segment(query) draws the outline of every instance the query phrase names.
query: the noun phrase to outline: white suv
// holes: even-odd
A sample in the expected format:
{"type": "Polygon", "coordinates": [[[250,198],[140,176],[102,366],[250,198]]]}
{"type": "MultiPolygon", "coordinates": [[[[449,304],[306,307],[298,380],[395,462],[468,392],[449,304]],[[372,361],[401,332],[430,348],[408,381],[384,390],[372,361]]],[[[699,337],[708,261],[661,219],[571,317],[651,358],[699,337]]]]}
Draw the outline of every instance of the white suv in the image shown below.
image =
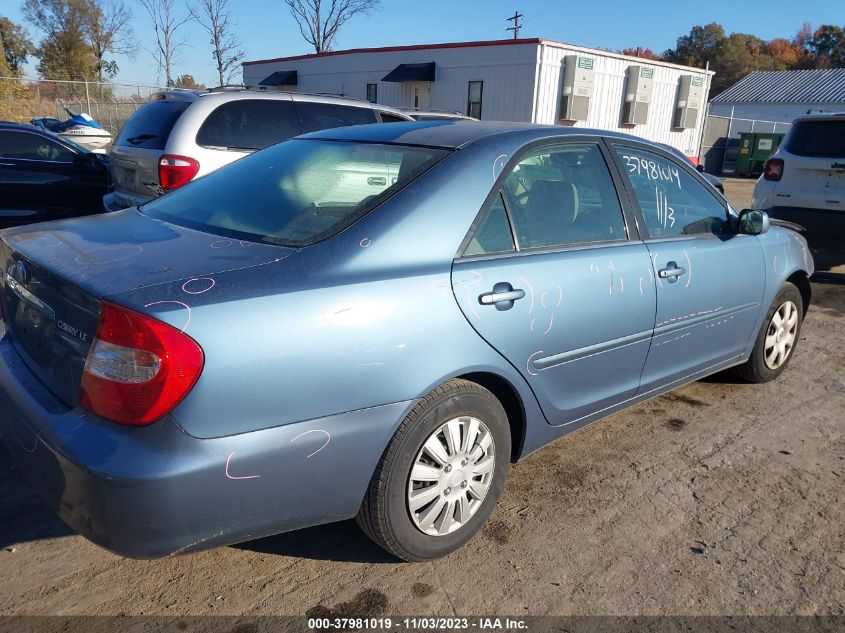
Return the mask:
{"type": "Polygon", "coordinates": [[[109,153],[116,189],[104,197],[105,208],[115,210],[141,204],[230,163],[257,150],[307,132],[351,125],[414,120],[399,110],[377,104],[339,97],[282,92],[268,92],[233,89],[203,92],[177,89],[156,93],[149,102],[137,110],[122,127],[109,153]]]}
{"type": "Polygon", "coordinates": [[[840,114],[808,115],[797,118],[781,145],[767,163],[764,172],[756,183],[752,204],[753,208],[765,210],[771,217],[789,219],[806,210],[832,211],[845,213],[845,113],[840,114]]]}

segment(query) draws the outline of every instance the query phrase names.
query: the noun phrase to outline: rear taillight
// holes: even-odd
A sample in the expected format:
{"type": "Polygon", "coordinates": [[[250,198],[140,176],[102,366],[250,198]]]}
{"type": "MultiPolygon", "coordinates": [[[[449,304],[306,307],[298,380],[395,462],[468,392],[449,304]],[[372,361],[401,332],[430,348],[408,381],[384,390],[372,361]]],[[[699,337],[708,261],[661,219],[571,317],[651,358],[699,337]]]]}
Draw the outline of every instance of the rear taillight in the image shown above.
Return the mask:
{"type": "Polygon", "coordinates": [[[188,183],[195,177],[199,170],[200,164],[194,159],[186,156],[165,154],[159,160],[158,174],[161,187],[166,190],[172,190],[180,187],[188,183]]]}
{"type": "Polygon", "coordinates": [[[764,172],[764,179],[771,181],[780,181],[782,177],[784,168],[784,162],[782,159],[772,158],[767,161],[764,172]]]}
{"type": "Polygon", "coordinates": [[[103,300],[101,304],[100,320],[95,339],[88,353],[81,382],[81,405],[103,417],[122,424],[143,425],[153,422],[172,410],[194,386],[203,368],[204,356],[202,349],[195,341],[174,327],[148,316],[103,300]]]}

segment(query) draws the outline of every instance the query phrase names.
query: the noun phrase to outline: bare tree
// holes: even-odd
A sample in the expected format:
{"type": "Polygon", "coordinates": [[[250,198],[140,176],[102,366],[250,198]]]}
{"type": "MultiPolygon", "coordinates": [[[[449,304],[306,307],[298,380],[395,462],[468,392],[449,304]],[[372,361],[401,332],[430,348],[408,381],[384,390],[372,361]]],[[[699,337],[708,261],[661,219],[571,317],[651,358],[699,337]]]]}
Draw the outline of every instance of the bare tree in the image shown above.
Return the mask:
{"type": "Polygon", "coordinates": [[[174,85],[173,69],[176,59],[178,50],[187,44],[186,40],[177,38],[176,32],[191,19],[190,13],[182,17],[176,17],[175,0],[138,0],[139,4],[146,10],[153,24],[156,35],[155,49],[150,50],[159,68],[159,72],[163,71],[165,75],[166,86],[170,87],[174,85]]]}
{"type": "Polygon", "coordinates": [[[357,15],[367,15],[379,6],[381,0],[283,0],[296,20],[303,38],[314,47],[317,53],[329,51],[341,26],[357,15]]]}
{"type": "Polygon", "coordinates": [[[88,17],[86,21],[85,30],[88,42],[91,47],[95,60],[95,69],[100,82],[104,82],[104,74],[115,75],[117,71],[117,64],[112,60],[104,59],[107,54],[115,55],[117,54],[134,55],[136,48],[133,31],[130,23],[132,16],[131,10],[120,0],[87,0],[88,10],[88,17]]]}
{"type": "Polygon", "coordinates": [[[218,73],[220,86],[225,85],[239,65],[239,63],[246,55],[240,40],[233,32],[233,25],[231,18],[229,0],[198,0],[198,8],[191,8],[191,17],[206,30],[210,36],[210,43],[213,48],[213,56],[218,73]]]}

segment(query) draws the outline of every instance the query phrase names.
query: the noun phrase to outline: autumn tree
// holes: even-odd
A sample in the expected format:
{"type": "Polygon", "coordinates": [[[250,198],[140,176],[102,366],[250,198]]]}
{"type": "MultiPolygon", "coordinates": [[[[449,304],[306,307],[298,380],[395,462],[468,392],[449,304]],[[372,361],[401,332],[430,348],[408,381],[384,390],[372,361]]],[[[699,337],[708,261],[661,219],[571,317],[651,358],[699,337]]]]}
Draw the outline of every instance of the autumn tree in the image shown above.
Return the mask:
{"type": "Polygon", "coordinates": [[[23,26],[15,23],[5,17],[0,17],[0,41],[2,41],[2,55],[5,61],[4,71],[14,76],[20,76],[29,56],[35,52],[35,47],[29,38],[23,26]]]}
{"type": "MultiPolygon", "coordinates": [[[[28,111],[29,89],[25,83],[18,81],[0,81],[0,120],[16,121],[28,118],[32,114],[28,111]]],[[[5,39],[6,34],[9,30],[4,18],[0,18],[0,77],[8,77],[19,73],[14,72],[8,61],[8,53],[9,49],[5,39]]]]}
{"type": "Polygon", "coordinates": [[[137,0],[143,9],[147,12],[154,29],[156,37],[154,48],[150,51],[158,67],[160,73],[163,72],[165,76],[165,85],[171,88],[174,84],[173,69],[178,57],[178,51],[188,43],[178,35],[178,31],[191,20],[190,13],[185,15],[178,15],[175,4],[175,0],[137,0]]]}
{"type": "Polygon", "coordinates": [[[219,77],[219,86],[225,85],[229,80],[234,72],[239,68],[239,64],[246,54],[239,39],[233,31],[234,24],[231,20],[231,11],[228,0],[198,0],[198,7],[191,10],[191,16],[209,35],[212,48],[212,54],[219,77]]]}
{"type": "Polygon", "coordinates": [[[54,79],[71,79],[75,80],[90,79],[94,76],[95,62],[93,52],[86,38],[86,28],[88,16],[87,0],[25,0],[21,10],[25,19],[40,31],[44,36],[36,52],[39,61],[38,70],[42,77],[54,79]]]}
{"type": "Polygon", "coordinates": [[[191,74],[183,74],[175,79],[174,86],[176,88],[199,90],[205,89],[206,86],[197,82],[191,74]]]}
{"type": "Polygon", "coordinates": [[[801,45],[794,41],[784,38],[775,38],[766,43],[766,49],[767,53],[771,58],[774,70],[785,70],[803,68],[807,66],[810,62],[810,57],[801,45]]]}
{"type": "Polygon", "coordinates": [[[716,71],[711,84],[714,95],[730,87],[751,72],[762,70],[777,70],[774,59],[768,54],[766,42],[758,37],[749,34],[733,33],[721,42],[714,52],[710,68],[716,71]]]}
{"type": "Polygon", "coordinates": [[[339,30],[346,22],[359,15],[368,15],[379,6],[381,0],[284,0],[297,23],[304,39],[315,48],[316,53],[330,51],[339,30]]]}
{"type": "Polygon", "coordinates": [[[651,48],[635,47],[629,47],[616,52],[628,56],[643,58],[641,59],[656,60],[661,60],[662,56],[656,53],[651,48]]]}
{"type": "Polygon", "coordinates": [[[815,56],[815,66],[821,68],[845,68],[845,33],[841,26],[826,24],[820,26],[814,33],[809,45],[810,52],[815,56]]]}
{"type": "Polygon", "coordinates": [[[99,82],[103,82],[106,75],[113,78],[117,73],[118,67],[114,59],[106,59],[106,55],[134,55],[136,49],[133,30],[131,26],[132,12],[121,0],[86,0],[87,14],[84,29],[85,36],[94,58],[94,68],[99,82]]]}
{"type": "Polygon", "coordinates": [[[708,61],[712,62],[719,48],[726,39],[723,27],[715,22],[701,26],[695,26],[691,29],[689,34],[678,38],[674,49],[668,49],[662,56],[668,61],[684,65],[696,67],[704,67],[708,61]]]}

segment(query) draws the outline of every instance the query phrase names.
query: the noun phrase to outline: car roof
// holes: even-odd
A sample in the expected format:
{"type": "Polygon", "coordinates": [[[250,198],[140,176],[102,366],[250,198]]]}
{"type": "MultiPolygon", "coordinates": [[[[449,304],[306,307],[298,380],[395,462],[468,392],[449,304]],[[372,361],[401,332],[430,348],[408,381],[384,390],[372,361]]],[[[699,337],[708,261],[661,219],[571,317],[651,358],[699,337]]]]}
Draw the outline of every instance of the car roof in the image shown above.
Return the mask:
{"type": "Polygon", "coordinates": [[[597,136],[649,143],[643,139],[629,135],[602,130],[527,123],[456,120],[429,120],[423,121],[362,125],[324,130],[306,134],[297,138],[404,144],[455,149],[494,135],[506,135],[520,138],[524,142],[555,136],[563,137],[574,136],[597,136]]]}
{"type": "Polygon", "coordinates": [[[223,102],[228,101],[247,99],[264,99],[271,100],[278,99],[302,102],[333,104],[374,109],[390,113],[408,116],[402,110],[385,105],[337,95],[270,90],[257,90],[235,87],[223,87],[204,91],[175,89],[161,91],[154,94],[150,100],[194,101],[201,100],[210,100],[223,102]]]}

